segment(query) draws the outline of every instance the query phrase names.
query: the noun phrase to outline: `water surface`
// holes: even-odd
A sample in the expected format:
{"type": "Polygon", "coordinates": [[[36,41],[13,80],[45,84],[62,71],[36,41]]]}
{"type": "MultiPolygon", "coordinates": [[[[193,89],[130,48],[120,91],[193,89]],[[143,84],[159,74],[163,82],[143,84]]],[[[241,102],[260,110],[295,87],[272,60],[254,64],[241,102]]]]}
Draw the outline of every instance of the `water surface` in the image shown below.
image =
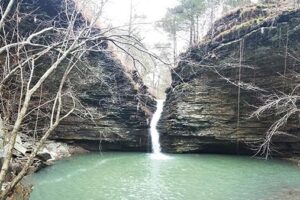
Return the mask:
{"type": "Polygon", "coordinates": [[[103,155],[95,154],[75,156],[67,160],[58,162],[57,164],[47,168],[34,175],[30,178],[35,186],[30,200],[272,200],[277,200],[300,199],[300,169],[295,166],[279,161],[271,161],[259,160],[246,157],[234,156],[210,155],[170,155],[173,159],[161,160],[151,159],[150,154],[136,153],[104,153],[103,155]]]}

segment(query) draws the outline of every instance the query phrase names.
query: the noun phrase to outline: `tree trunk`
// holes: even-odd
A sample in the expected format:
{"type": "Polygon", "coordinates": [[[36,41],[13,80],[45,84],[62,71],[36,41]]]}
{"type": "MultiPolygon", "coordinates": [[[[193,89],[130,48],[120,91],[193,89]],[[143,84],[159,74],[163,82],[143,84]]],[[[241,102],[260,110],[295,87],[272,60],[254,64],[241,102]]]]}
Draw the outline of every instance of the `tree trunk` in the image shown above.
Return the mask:
{"type": "Polygon", "coordinates": [[[192,16],[190,19],[190,38],[189,45],[190,47],[193,46],[194,40],[194,20],[192,16]]]}
{"type": "Polygon", "coordinates": [[[173,61],[174,67],[176,65],[177,59],[177,33],[178,32],[174,31],[173,38],[173,61]]]}
{"type": "Polygon", "coordinates": [[[198,43],[199,41],[199,17],[197,14],[196,21],[196,30],[195,43],[198,43]]]}

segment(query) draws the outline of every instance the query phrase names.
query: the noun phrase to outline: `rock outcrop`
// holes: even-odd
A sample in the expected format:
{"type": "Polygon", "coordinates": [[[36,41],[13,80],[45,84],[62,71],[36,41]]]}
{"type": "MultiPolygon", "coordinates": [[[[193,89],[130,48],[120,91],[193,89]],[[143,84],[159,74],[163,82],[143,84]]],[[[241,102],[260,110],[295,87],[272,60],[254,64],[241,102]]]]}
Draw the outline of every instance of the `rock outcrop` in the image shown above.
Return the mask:
{"type": "MultiPolygon", "coordinates": [[[[84,62],[79,62],[70,76],[69,81],[66,87],[70,87],[80,102],[76,111],[70,116],[60,123],[60,125],[50,137],[52,139],[83,146],[89,150],[103,150],[146,151],[148,147],[148,131],[149,123],[155,104],[154,98],[150,95],[135,71],[130,71],[126,69],[113,53],[110,49],[108,40],[105,40],[105,34],[103,34],[103,39],[91,44],[86,44],[98,49],[87,52],[80,60],[84,62]]],[[[21,6],[21,11],[25,13],[32,12],[23,21],[21,29],[24,34],[40,27],[36,27],[35,22],[44,22],[45,26],[51,26],[52,23],[59,27],[63,27],[68,26],[66,12],[76,8],[74,1],[67,1],[69,9],[65,9],[64,1],[52,0],[46,3],[42,0],[23,0],[21,6]]],[[[56,70],[55,74],[49,78],[43,88],[44,96],[51,96],[57,85],[61,76],[60,70],[56,70]]],[[[76,19],[74,26],[80,26],[88,21],[84,16],[79,14],[76,19]]],[[[28,123],[32,125],[29,129],[35,130],[35,123],[36,116],[32,116],[28,123]]],[[[91,34],[97,34],[101,33],[101,28],[94,27],[91,34]]],[[[34,98],[32,107],[36,107],[39,103],[39,96],[34,98]]],[[[47,116],[43,119],[39,119],[39,124],[43,124],[44,119],[47,125],[50,122],[47,116]]],[[[56,36],[49,35],[47,39],[54,40],[56,36]]],[[[68,110],[68,105],[66,104],[63,109],[68,110]]],[[[49,114],[49,110],[42,111],[49,114]]],[[[43,131],[43,126],[38,129],[43,131]]],[[[47,65],[47,60],[43,65],[47,65]]]]}
{"type": "MultiPolygon", "coordinates": [[[[201,152],[224,153],[254,153],[271,125],[279,117],[274,115],[265,116],[259,119],[249,117],[254,110],[263,103],[263,97],[273,94],[279,95],[283,93],[289,94],[299,81],[299,77],[293,76],[296,72],[300,72],[299,54],[300,46],[300,10],[293,10],[277,12],[272,9],[260,6],[240,9],[217,21],[205,40],[197,46],[191,48],[183,55],[179,64],[173,73],[173,83],[171,88],[167,90],[167,98],[160,125],[161,140],[163,151],[172,152],[201,152]]],[[[286,155],[290,153],[300,153],[300,128],[298,120],[292,117],[289,121],[288,125],[283,128],[284,132],[291,135],[276,135],[272,141],[272,148],[286,155]]],[[[299,89],[293,92],[299,93],[299,89]]]]}
{"type": "Polygon", "coordinates": [[[59,126],[51,137],[53,139],[65,141],[65,142],[78,144],[89,150],[105,150],[140,151],[147,151],[148,147],[148,134],[149,123],[155,104],[155,103],[145,87],[137,76],[125,72],[123,66],[110,54],[93,54],[89,55],[92,61],[90,62],[93,74],[86,76],[77,84],[79,88],[77,92],[85,108],[83,111],[85,116],[81,113],[69,117],[65,120],[61,122],[59,126]],[[89,116],[89,113],[93,113],[93,117],[89,116]]]}

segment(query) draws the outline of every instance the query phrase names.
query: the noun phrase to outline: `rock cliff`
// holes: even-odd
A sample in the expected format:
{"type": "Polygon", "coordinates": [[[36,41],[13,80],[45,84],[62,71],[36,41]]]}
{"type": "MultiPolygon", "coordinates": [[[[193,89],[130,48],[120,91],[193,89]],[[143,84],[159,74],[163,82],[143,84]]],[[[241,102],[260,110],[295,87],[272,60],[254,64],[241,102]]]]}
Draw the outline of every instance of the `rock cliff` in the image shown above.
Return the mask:
{"type": "MultiPolygon", "coordinates": [[[[205,39],[198,46],[192,47],[182,56],[179,64],[172,74],[173,80],[172,87],[167,90],[167,98],[160,125],[162,149],[168,152],[201,152],[224,153],[254,153],[264,138],[266,132],[278,116],[271,115],[260,118],[249,118],[256,107],[262,105],[264,97],[273,94],[291,93],[291,91],[299,81],[299,78],[292,75],[300,71],[299,55],[300,33],[300,10],[277,11],[263,6],[254,6],[240,9],[231,13],[217,21],[205,39]]],[[[277,135],[272,139],[272,150],[285,154],[300,153],[300,130],[299,123],[295,118],[291,118],[287,126],[283,127],[284,132],[292,135],[277,135]]]]}
{"type": "MultiPolygon", "coordinates": [[[[90,150],[103,150],[146,151],[148,147],[148,131],[149,123],[155,104],[154,97],[150,95],[135,71],[128,71],[116,57],[110,47],[109,43],[105,38],[105,34],[103,34],[103,39],[96,43],[91,43],[90,46],[97,47],[97,51],[89,51],[81,60],[77,65],[69,78],[69,82],[66,87],[71,87],[80,103],[77,111],[60,123],[60,125],[50,137],[50,139],[59,140],[80,145],[90,150]]],[[[71,10],[76,8],[74,1],[67,1],[68,4],[67,9],[64,1],[52,0],[46,3],[42,0],[25,0],[20,4],[22,13],[32,13],[24,18],[21,29],[21,34],[28,34],[33,30],[38,29],[36,22],[45,22],[47,27],[51,23],[63,27],[68,26],[65,14],[66,10],[71,10]]],[[[51,91],[54,91],[61,75],[58,69],[53,76],[46,83],[43,88],[44,96],[52,95],[51,91]]],[[[79,27],[88,21],[83,15],[79,15],[74,25],[79,27]]],[[[32,130],[34,130],[36,116],[32,116],[28,121],[32,130]]],[[[92,34],[101,34],[101,28],[94,27],[92,34]]],[[[32,108],[38,105],[39,97],[34,98],[32,108]]],[[[43,120],[49,120],[47,116],[43,119],[39,119],[39,124],[43,124],[43,120]]],[[[47,40],[54,40],[56,36],[49,35],[47,40]]],[[[47,65],[47,59],[42,65],[47,65]]],[[[46,113],[50,110],[42,110],[46,113]]],[[[39,128],[43,131],[43,126],[39,128]]]]}
{"type": "Polygon", "coordinates": [[[90,55],[91,60],[90,64],[93,74],[85,75],[83,79],[77,83],[79,97],[87,112],[82,117],[82,112],[78,115],[74,115],[61,122],[59,126],[51,138],[81,145],[85,148],[91,150],[111,150],[134,151],[147,151],[148,147],[148,131],[150,118],[155,107],[155,102],[139,78],[134,73],[126,73],[121,63],[110,54],[105,53],[95,54],[90,55]],[[93,113],[93,117],[89,116],[89,113],[93,113]]]}

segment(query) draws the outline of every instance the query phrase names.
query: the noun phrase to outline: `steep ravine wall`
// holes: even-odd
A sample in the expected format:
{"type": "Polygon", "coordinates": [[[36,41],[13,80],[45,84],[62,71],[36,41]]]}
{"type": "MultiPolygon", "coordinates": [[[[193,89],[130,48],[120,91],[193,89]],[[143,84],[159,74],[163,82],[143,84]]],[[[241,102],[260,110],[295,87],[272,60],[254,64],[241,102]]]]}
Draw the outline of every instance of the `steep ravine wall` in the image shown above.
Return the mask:
{"type": "MultiPolygon", "coordinates": [[[[300,72],[299,58],[300,42],[300,10],[292,10],[276,13],[271,9],[259,6],[240,9],[224,17],[216,22],[214,28],[202,43],[189,49],[186,53],[182,55],[180,63],[173,73],[173,83],[171,88],[167,90],[167,98],[163,114],[159,124],[161,136],[162,149],[167,152],[200,152],[223,153],[239,153],[254,154],[264,138],[266,132],[278,116],[271,115],[257,119],[249,117],[256,107],[262,105],[261,97],[274,93],[278,94],[282,92],[289,93],[299,81],[299,77],[291,76],[296,72],[300,72]],[[239,80],[239,74],[241,82],[249,84],[239,90],[236,85],[239,80]],[[260,87],[258,91],[248,89],[253,86],[260,87]]],[[[279,135],[274,137],[272,141],[272,149],[279,151],[275,155],[300,154],[300,129],[299,122],[292,118],[283,130],[291,135],[279,135]]]]}
{"type": "MultiPolygon", "coordinates": [[[[85,60],[89,65],[89,71],[83,67],[83,75],[77,75],[81,73],[76,73],[72,78],[77,95],[84,108],[62,121],[59,126],[49,138],[52,139],[76,145],[79,145],[88,150],[95,151],[103,150],[130,151],[147,151],[149,147],[148,140],[149,135],[148,131],[150,119],[155,108],[155,104],[154,97],[148,92],[148,88],[144,85],[140,77],[138,77],[136,72],[128,70],[121,62],[110,48],[110,43],[104,40],[100,42],[103,48],[103,52],[91,52],[86,56],[85,60]]],[[[101,32],[101,28],[95,26],[95,32],[101,32]]],[[[82,16],[81,22],[87,20],[82,16]]]]}
{"type": "Polygon", "coordinates": [[[155,107],[155,103],[152,96],[148,93],[146,88],[137,77],[134,77],[124,71],[123,65],[110,54],[90,55],[94,61],[91,65],[94,73],[78,83],[78,91],[80,99],[86,109],[94,113],[93,119],[89,116],[83,117],[73,115],[60,123],[59,127],[55,131],[51,138],[56,140],[60,140],[69,143],[74,143],[80,145],[89,150],[107,150],[130,151],[147,151],[148,147],[148,131],[150,118],[155,107]]]}
{"type": "MultiPolygon", "coordinates": [[[[97,45],[103,51],[91,51],[82,58],[84,64],[78,63],[69,78],[71,87],[81,104],[75,112],[70,116],[62,121],[57,129],[51,134],[50,139],[57,140],[81,146],[89,150],[147,151],[148,147],[148,131],[150,118],[155,108],[155,103],[154,98],[147,90],[138,76],[135,71],[130,71],[126,69],[109,48],[109,42],[105,40],[101,40],[97,45]]],[[[75,9],[76,7],[73,1],[67,1],[51,0],[46,3],[42,0],[23,0],[21,6],[22,13],[30,13],[22,25],[21,30],[25,34],[35,29],[35,21],[39,21],[47,20],[47,23],[54,23],[58,26],[67,26],[64,15],[66,2],[69,4],[67,9],[75,9]]],[[[59,77],[60,70],[57,70],[54,75],[49,78],[43,87],[44,97],[51,96],[55,86],[60,81],[55,77],[59,77]]],[[[86,19],[83,15],[79,15],[74,26],[79,26],[86,23],[86,19]]],[[[35,96],[31,107],[36,107],[39,102],[39,97],[35,96]]],[[[93,30],[94,34],[100,34],[102,29],[96,26],[93,30]]],[[[32,120],[28,122],[31,124],[31,129],[34,130],[35,120],[32,120]]],[[[47,118],[43,119],[39,119],[39,125],[43,125],[43,120],[50,120],[47,118]]],[[[35,112],[30,119],[36,119],[35,112]]],[[[63,107],[67,110],[68,104],[63,107]]],[[[43,126],[38,129],[42,130],[43,126]]]]}

